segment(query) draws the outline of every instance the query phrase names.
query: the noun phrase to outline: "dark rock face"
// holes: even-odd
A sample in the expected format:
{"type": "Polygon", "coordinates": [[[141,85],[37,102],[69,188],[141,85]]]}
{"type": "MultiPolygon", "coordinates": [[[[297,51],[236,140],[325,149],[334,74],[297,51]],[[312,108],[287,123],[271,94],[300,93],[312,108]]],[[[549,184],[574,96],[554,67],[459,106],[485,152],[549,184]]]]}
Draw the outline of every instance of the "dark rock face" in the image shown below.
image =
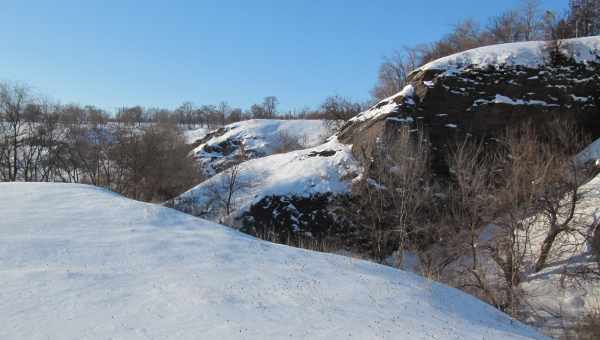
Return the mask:
{"type": "Polygon", "coordinates": [[[332,194],[317,194],[309,197],[289,196],[269,196],[264,198],[259,202],[252,206],[250,210],[243,218],[241,231],[260,237],[269,234],[276,239],[282,242],[292,237],[309,237],[322,238],[331,232],[335,232],[338,227],[336,221],[334,214],[327,208],[332,198],[332,194]]]}
{"type": "Polygon", "coordinates": [[[284,244],[301,245],[303,241],[313,241],[318,242],[336,250],[348,250],[359,251],[364,241],[358,230],[351,229],[351,225],[344,222],[345,216],[337,214],[335,208],[339,203],[349,198],[345,196],[338,196],[329,193],[325,194],[316,194],[308,197],[292,196],[272,196],[266,197],[252,207],[242,218],[241,231],[257,237],[284,244]]]}
{"type": "Polygon", "coordinates": [[[492,136],[509,126],[529,119],[535,122],[548,121],[555,117],[572,117],[595,138],[600,137],[600,58],[597,63],[580,64],[571,61],[559,66],[548,65],[537,68],[530,68],[519,66],[500,66],[481,68],[474,66],[466,67],[454,72],[446,72],[439,70],[415,71],[410,78],[410,83],[414,88],[415,95],[409,103],[402,96],[393,99],[398,105],[395,109],[369,120],[347,124],[339,134],[340,141],[354,145],[356,156],[363,158],[370,153],[365,148],[365,141],[375,138],[392,138],[399,124],[409,121],[424,127],[428,133],[434,150],[443,149],[458,136],[468,133],[480,137],[492,136]]]}
{"type": "MultiPolygon", "coordinates": [[[[192,157],[200,163],[202,172],[209,176],[223,171],[235,164],[239,163],[239,159],[232,157],[240,153],[241,149],[242,141],[235,139],[229,139],[217,144],[209,145],[205,145],[192,157]]],[[[220,137],[232,129],[229,127],[221,128],[209,133],[204,137],[193,143],[191,147],[196,148],[208,142],[213,138],[220,137]]],[[[267,156],[254,150],[244,150],[244,159],[251,159],[267,156]]]]}

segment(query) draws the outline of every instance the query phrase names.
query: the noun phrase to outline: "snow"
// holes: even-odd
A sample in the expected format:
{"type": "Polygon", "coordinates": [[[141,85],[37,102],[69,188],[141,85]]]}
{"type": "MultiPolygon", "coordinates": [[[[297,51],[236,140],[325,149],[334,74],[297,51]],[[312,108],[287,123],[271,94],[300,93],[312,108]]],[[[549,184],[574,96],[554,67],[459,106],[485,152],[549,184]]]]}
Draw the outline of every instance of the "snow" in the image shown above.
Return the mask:
{"type": "Polygon", "coordinates": [[[397,104],[398,99],[402,98],[406,100],[410,104],[414,104],[413,98],[415,95],[415,88],[409,84],[403,88],[400,92],[392,96],[381,101],[377,104],[368,110],[361,113],[349,120],[355,124],[357,122],[363,122],[368,120],[375,119],[379,117],[390,113],[396,110],[399,106],[398,102],[397,104]]]}
{"type": "Polygon", "coordinates": [[[99,188],[84,185],[36,183],[2,183],[0,187],[0,309],[0,338],[5,339],[386,339],[507,339],[543,338],[539,334],[480,301],[463,293],[409,273],[351,258],[296,249],[260,241],[227,228],[160,206],[130,200],[99,188]]]}
{"type": "Polygon", "coordinates": [[[591,161],[595,161],[600,160],[600,139],[597,139],[583,150],[576,156],[576,160],[579,162],[584,163],[591,161]]]}
{"type": "MultiPolygon", "coordinates": [[[[531,68],[535,68],[546,63],[547,58],[544,52],[546,46],[546,42],[540,41],[532,41],[530,42],[522,42],[494,45],[477,48],[445,57],[431,62],[419,68],[419,70],[441,70],[448,71],[457,70],[472,65],[484,68],[491,65],[522,66],[531,68]]],[[[577,62],[585,63],[593,61],[599,62],[600,58],[600,36],[595,36],[591,37],[570,39],[564,41],[563,49],[568,55],[572,55],[577,62]]]]}
{"type": "MultiPolygon", "coordinates": [[[[590,251],[591,246],[587,240],[590,231],[588,227],[597,222],[600,217],[598,209],[600,205],[600,174],[579,188],[583,200],[578,205],[576,210],[574,227],[578,232],[559,236],[553,246],[553,251],[548,260],[548,267],[537,273],[530,273],[524,281],[522,287],[526,294],[528,305],[534,310],[539,311],[532,318],[541,319],[548,332],[553,332],[555,328],[559,328],[564,324],[568,324],[574,320],[580,320],[581,316],[591,313],[600,309],[600,281],[589,280],[575,283],[568,279],[564,279],[562,275],[567,268],[574,268],[578,266],[589,266],[595,262],[590,251]]],[[[547,231],[545,227],[535,226],[530,239],[533,256],[537,255],[547,231]]]]}
{"type": "MultiPolygon", "coordinates": [[[[285,153],[247,161],[240,165],[238,183],[246,184],[234,195],[234,205],[237,214],[247,211],[251,206],[267,196],[274,195],[293,195],[305,197],[318,193],[338,193],[350,191],[350,181],[345,179],[355,177],[360,171],[359,163],[353,157],[351,151],[351,145],[341,144],[334,136],[328,142],[313,148],[285,153]],[[325,151],[336,151],[332,156],[322,156],[318,154],[325,151]]],[[[216,219],[222,212],[211,203],[215,190],[225,192],[225,188],[222,184],[229,175],[227,171],[216,175],[179,196],[176,200],[181,201],[193,200],[196,206],[201,207],[205,206],[210,209],[204,217],[212,219],[216,219]]]]}
{"type": "Polygon", "coordinates": [[[545,106],[552,107],[559,106],[556,104],[550,104],[544,101],[540,100],[532,100],[514,99],[503,95],[497,94],[494,99],[490,100],[483,99],[479,99],[474,102],[474,106],[491,103],[495,104],[518,105],[528,105],[545,106]]]}
{"type": "Polygon", "coordinates": [[[205,150],[218,149],[220,144],[232,142],[243,145],[246,153],[254,158],[267,156],[276,153],[282,144],[282,136],[292,138],[305,147],[312,147],[321,144],[331,133],[324,120],[285,120],[263,119],[253,119],[230,124],[224,127],[225,132],[221,135],[213,137],[193,150],[196,159],[210,170],[220,164],[225,163],[237,156],[239,149],[228,155],[217,152],[210,152],[205,150]]]}
{"type": "Polygon", "coordinates": [[[183,131],[186,143],[188,144],[192,144],[197,141],[203,138],[207,135],[209,131],[208,128],[204,127],[199,127],[201,128],[189,129],[183,131]]]}

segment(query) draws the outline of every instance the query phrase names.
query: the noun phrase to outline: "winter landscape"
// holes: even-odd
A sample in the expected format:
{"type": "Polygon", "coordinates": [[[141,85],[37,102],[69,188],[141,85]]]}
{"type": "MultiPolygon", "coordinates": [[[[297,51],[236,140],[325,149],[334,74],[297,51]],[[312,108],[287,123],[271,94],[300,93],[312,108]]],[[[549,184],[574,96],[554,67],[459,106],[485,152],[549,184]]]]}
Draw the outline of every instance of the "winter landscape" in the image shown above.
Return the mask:
{"type": "Polygon", "coordinates": [[[398,4],[384,1],[374,8],[359,0],[334,4],[281,4],[264,0],[255,3],[143,5],[120,2],[88,12],[74,3],[34,8],[12,3],[0,18],[6,32],[14,21],[32,21],[31,27],[15,34],[4,44],[13,47],[0,67],[0,324],[1,339],[600,339],[600,4],[597,0],[515,1],[473,7],[470,1],[458,1],[453,8],[440,1],[402,6],[401,20],[384,21],[399,13],[398,4]],[[340,41],[325,32],[333,23],[353,37],[340,41]],[[305,12],[315,24],[304,30],[296,25],[305,12]],[[173,33],[203,43],[190,45],[170,39],[173,33]],[[230,55],[234,51],[246,53],[242,69],[230,55]],[[330,17],[334,10],[363,22],[330,17]],[[113,78],[93,68],[94,63],[116,73],[113,78]],[[231,26],[215,29],[214,23],[223,21],[228,13],[231,26]],[[249,16],[264,19],[260,24],[244,25],[249,16]],[[421,28],[428,14],[448,23],[429,22],[421,28]],[[374,65],[374,73],[363,75],[363,65],[374,65]],[[366,46],[347,48],[353,41],[368,42],[366,46]],[[366,51],[385,53],[373,60],[366,51]],[[24,43],[36,37],[36,49],[24,43]],[[309,32],[314,40],[297,38],[309,32]],[[253,40],[262,33],[270,39],[253,40]],[[195,15],[204,20],[185,21],[195,15]],[[100,45],[106,53],[94,54],[100,45]],[[171,49],[168,56],[157,48],[171,49]]]}

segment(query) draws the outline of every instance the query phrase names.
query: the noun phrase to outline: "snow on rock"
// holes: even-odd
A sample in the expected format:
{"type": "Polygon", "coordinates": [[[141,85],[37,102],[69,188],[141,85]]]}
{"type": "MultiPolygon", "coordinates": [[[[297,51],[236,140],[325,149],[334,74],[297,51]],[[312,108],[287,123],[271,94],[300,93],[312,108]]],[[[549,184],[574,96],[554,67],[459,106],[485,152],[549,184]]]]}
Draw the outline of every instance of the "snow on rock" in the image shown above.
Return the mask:
{"type": "Polygon", "coordinates": [[[203,165],[209,174],[227,167],[232,160],[239,155],[241,145],[243,146],[247,156],[251,158],[264,157],[278,152],[286,138],[290,138],[299,145],[303,147],[311,147],[322,143],[331,133],[324,120],[285,120],[263,119],[253,119],[227,125],[220,131],[212,131],[213,136],[198,146],[193,151],[194,157],[203,165]]]}
{"type": "Polygon", "coordinates": [[[411,85],[407,85],[398,93],[392,96],[381,101],[368,110],[363,112],[352,118],[349,122],[352,123],[356,123],[365,121],[375,119],[379,117],[390,113],[395,111],[399,106],[399,100],[403,99],[407,103],[415,105],[414,104],[413,98],[415,94],[415,88],[411,85]]]}
{"type": "MultiPolygon", "coordinates": [[[[348,192],[350,185],[351,179],[357,176],[360,171],[360,167],[351,152],[351,145],[339,143],[336,138],[331,138],[328,142],[313,148],[285,153],[247,161],[241,164],[239,168],[238,190],[233,194],[233,207],[237,215],[241,214],[263,198],[270,195],[307,197],[317,193],[333,193],[348,192]]],[[[214,176],[179,196],[175,201],[175,206],[179,206],[183,202],[193,202],[194,207],[201,210],[201,216],[211,219],[215,219],[223,213],[220,206],[214,203],[215,192],[219,192],[222,198],[228,190],[226,184],[230,171],[225,171],[214,176]]]]}
{"type": "Polygon", "coordinates": [[[532,100],[514,99],[503,95],[497,94],[494,99],[489,100],[485,99],[479,99],[474,102],[475,106],[484,104],[488,104],[492,103],[494,104],[519,105],[530,105],[545,106],[549,106],[558,107],[559,105],[554,104],[550,104],[544,101],[538,100],[532,100]]]}
{"type": "Polygon", "coordinates": [[[0,339],[357,339],[542,339],[541,335],[488,305],[459,291],[395,269],[345,257],[302,250],[260,241],[227,228],[160,206],[134,201],[95,187],[71,184],[25,183],[1,183],[0,188],[0,322],[0,339]]]}
{"type": "MultiPolygon", "coordinates": [[[[542,41],[533,41],[529,42],[522,42],[502,44],[482,47],[451,55],[431,62],[418,69],[421,70],[443,70],[448,71],[460,69],[467,66],[476,65],[482,68],[492,65],[521,66],[534,68],[547,63],[547,59],[545,51],[546,42],[542,41]]],[[[566,54],[572,56],[576,61],[582,63],[593,62],[600,62],[600,36],[594,36],[591,37],[564,40],[563,49],[566,54]]]]}

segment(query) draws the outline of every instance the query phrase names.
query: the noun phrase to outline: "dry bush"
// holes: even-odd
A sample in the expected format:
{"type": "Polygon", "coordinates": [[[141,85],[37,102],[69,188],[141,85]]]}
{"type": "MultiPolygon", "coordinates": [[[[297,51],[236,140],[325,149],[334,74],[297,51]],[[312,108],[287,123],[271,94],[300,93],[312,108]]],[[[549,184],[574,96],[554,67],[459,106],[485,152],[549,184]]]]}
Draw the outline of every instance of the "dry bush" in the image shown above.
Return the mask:
{"type": "Polygon", "coordinates": [[[565,340],[596,340],[600,338],[600,311],[598,309],[584,316],[573,326],[565,330],[565,334],[561,338],[565,340]]]}
{"type": "Polygon", "coordinates": [[[422,130],[413,131],[407,126],[402,126],[394,138],[385,141],[374,139],[371,144],[365,147],[376,152],[371,163],[364,173],[362,179],[354,184],[352,204],[348,207],[349,213],[353,220],[367,236],[370,246],[369,255],[381,263],[388,256],[397,250],[400,255],[396,265],[402,265],[402,252],[416,244],[423,235],[421,227],[426,224],[427,216],[424,212],[428,207],[432,198],[429,183],[430,179],[429,150],[429,145],[422,130]]]}
{"type": "Polygon", "coordinates": [[[276,154],[281,153],[285,153],[297,150],[305,149],[306,142],[307,136],[300,137],[300,136],[293,135],[285,131],[281,131],[278,135],[278,145],[273,152],[276,154]]]}

